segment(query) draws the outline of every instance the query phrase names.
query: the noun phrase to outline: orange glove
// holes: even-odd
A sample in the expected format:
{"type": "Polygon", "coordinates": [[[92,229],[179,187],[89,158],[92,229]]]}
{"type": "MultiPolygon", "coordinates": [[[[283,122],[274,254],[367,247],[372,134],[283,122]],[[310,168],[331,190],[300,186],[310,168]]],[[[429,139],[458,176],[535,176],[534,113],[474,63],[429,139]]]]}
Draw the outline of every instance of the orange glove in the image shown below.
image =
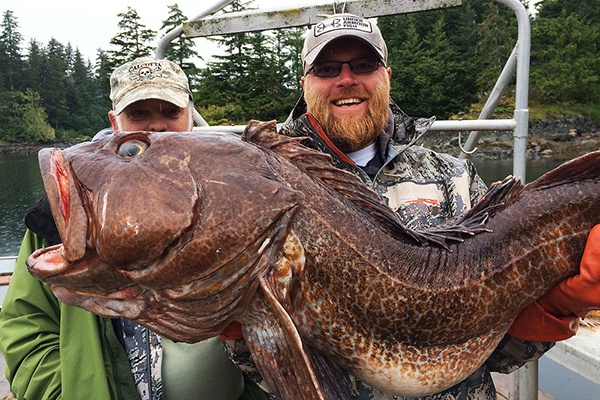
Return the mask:
{"type": "Polygon", "coordinates": [[[524,340],[553,342],[566,339],[574,335],[579,325],[579,317],[584,318],[590,311],[600,309],[600,225],[596,225],[589,234],[583,256],[581,261],[579,274],[561,281],[554,287],[535,302],[520,312],[507,334],[524,340]]]}

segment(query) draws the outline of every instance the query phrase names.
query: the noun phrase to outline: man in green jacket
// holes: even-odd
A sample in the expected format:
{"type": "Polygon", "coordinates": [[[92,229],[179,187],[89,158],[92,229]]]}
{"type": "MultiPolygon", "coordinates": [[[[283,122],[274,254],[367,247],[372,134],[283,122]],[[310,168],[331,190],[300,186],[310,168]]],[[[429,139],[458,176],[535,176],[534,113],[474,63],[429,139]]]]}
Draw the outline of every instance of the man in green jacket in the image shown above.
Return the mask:
{"type": "MultiPolygon", "coordinates": [[[[0,348],[6,360],[6,374],[13,394],[19,399],[65,399],[69,400],[142,399],[261,399],[266,395],[250,383],[245,384],[242,374],[229,360],[223,350],[220,339],[214,338],[194,345],[173,343],[128,320],[102,318],[79,308],[66,305],[58,301],[48,285],[33,278],[26,269],[25,261],[35,250],[61,242],[45,198],[28,213],[25,219],[28,228],[21,246],[16,266],[0,315],[0,348]]],[[[111,97],[114,109],[108,113],[114,131],[191,131],[193,106],[187,78],[177,65],[169,61],[144,57],[125,64],[115,70],[111,76],[111,97]]]]}

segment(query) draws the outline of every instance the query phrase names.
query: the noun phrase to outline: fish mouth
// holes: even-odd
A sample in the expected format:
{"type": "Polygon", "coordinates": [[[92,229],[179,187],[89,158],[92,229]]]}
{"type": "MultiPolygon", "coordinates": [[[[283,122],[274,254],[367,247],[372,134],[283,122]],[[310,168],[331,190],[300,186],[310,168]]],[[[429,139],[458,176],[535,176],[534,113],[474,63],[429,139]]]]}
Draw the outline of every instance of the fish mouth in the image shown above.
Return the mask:
{"type": "Polygon", "coordinates": [[[53,246],[37,250],[27,258],[26,263],[29,272],[38,280],[43,280],[61,273],[68,269],[68,264],[64,261],[62,253],[63,245],[59,244],[53,246]]]}
{"type": "Polygon", "coordinates": [[[53,285],[65,286],[78,291],[100,294],[106,294],[129,286],[133,284],[132,280],[116,269],[100,259],[96,251],[86,246],[88,233],[89,221],[85,206],[85,200],[62,150],[54,149],[42,149],[39,154],[39,164],[50,209],[63,243],[35,251],[26,259],[26,266],[31,275],[37,279],[53,285]]]}
{"type": "Polygon", "coordinates": [[[63,286],[82,293],[94,293],[98,295],[105,295],[131,286],[135,283],[116,268],[100,260],[96,252],[89,252],[82,258],[74,262],[67,261],[64,256],[64,245],[57,245],[37,250],[28,257],[26,261],[27,268],[31,275],[37,279],[53,285],[63,286]]]}
{"type": "Polygon", "coordinates": [[[62,253],[66,263],[72,262],[83,257],[86,251],[86,245],[88,226],[88,218],[84,208],[80,192],[75,183],[73,176],[61,150],[55,149],[42,149],[38,157],[45,190],[53,217],[64,246],[62,253]]]}

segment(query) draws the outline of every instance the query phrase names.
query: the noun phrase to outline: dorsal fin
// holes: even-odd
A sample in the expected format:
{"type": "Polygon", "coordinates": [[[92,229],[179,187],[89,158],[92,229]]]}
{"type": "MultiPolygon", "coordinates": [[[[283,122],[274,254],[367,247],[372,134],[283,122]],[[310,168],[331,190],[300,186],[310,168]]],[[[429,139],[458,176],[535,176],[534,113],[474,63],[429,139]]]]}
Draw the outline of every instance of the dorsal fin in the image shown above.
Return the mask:
{"type": "Polygon", "coordinates": [[[359,177],[347,171],[337,168],[332,165],[330,156],[319,151],[300,145],[301,141],[309,139],[305,137],[290,137],[279,135],[276,131],[276,125],[275,121],[266,122],[250,121],[242,136],[242,139],[277,152],[308,172],[313,179],[321,181],[344,197],[360,207],[363,212],[394,236],[398,235],[411,238],[420,245],[434,244],[449,250],[448,242],[462,242],[464,235],[473,235],[477,233],[488,231],[484,226],[490,211],[497,206],[512,188],[512,184],[497,185],[484,197],[485,201],[476,207],[463,217],[431,229],[417,231],[404,226],[395,213],[381,199],[378,194],[366,186],[359,177]]]}
{"type": "Polygon", "coordinates": [[[526,191],[537,190],[543,190],[562,185],[589,180],[598,181],[600,174],[600,152],[593,152],[567,162],[548,172],[536,180],[524,186],[518,179],[512,176],[507,177],[502,181],[493,183],[480,201],[476,204],[463,216],[459,219],[458,224],[466,225],[472,229],[476,229],[478,224],[484,223],[490,217],[510,204],[517,201],[526,191]]]}
{"type": "Polygon", "coordinates": [[[351,173],[333,166],[331,156],[299,144],[308,137],[290,137],[277,134],[275,121],[263,122],[252,120],[248,125],[242,135],[242,139],[274,151],[288,159],[301,168],[307,171],[310,177],[326,184],[328,188],[332,189],[347,199],[358,205],[379,223],[392,232],[400,232],[411,237],[419,243],[423,243],[423,240],[416,236],[400,222],[395,213],[380,199],[378,194],[366,186],[359,177],[351,173]]]}
{"type": "Polygon", "coordinates": [[[482,198],[470,209],[465,214],[430,228],[425,232],[420,232],[428,237],[435,236],[439,237],[439,242],[453,241],[458,242],[463,241],[463,235],[472,235],[483,232],[492,232],[485,225],[492,215],[517,198],[524,186],[515,178],[510,176],[501,181],[492,184],[482,198]]]}

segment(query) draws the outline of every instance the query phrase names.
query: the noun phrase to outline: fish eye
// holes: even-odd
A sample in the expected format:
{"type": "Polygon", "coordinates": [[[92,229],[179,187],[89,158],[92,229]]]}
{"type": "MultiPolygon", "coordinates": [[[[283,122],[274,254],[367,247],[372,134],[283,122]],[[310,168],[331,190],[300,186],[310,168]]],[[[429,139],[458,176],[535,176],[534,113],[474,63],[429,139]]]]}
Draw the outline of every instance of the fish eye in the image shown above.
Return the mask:
{"type": "Polygon", "coordinates": [[[137,139],[133,139],[123,143],[119,147],[118,152],[119,156],[126,158],[130,158],[138,156],[144,153],[148,146],[147,143],[137,139]]]}

